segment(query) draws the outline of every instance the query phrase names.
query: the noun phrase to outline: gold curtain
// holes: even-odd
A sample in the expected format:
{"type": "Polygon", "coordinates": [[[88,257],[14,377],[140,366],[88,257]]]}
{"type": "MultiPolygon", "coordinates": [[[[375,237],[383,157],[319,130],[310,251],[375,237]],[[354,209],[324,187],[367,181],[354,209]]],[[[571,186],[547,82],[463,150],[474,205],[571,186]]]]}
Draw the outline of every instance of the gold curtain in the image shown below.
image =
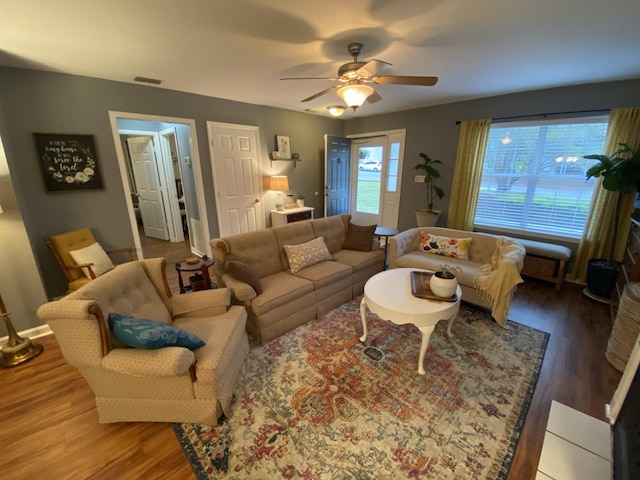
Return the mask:
{"type": "MultiPolygon", "coordinates": [[[[570,275],[571,280],[581,283],[586,282],[588,260],[594,258],[606,258],[608,254],[609,244],[613,227],[613,214],[616,201],[616,192],[610,192],[602,187],[602,178],[598,178],[587,222],[570,275]]],[[[612,153],[620,148],[620,143],[625,143],[636,150],[640,144],[640,108],[613,109],[610,113],[604,150],[607,155],[612,153]]],[[[635,194],[625,194],[620,205],[618,232],[614,254],[614,260],[622,259],[627,238],[630,227],[630,218],[634,208],[635,194]]]]}
{"type": "Polygon", "coordinates": [[[449,203],[448,222],[447,227],[462,230],[472,231],[474,222],[488,138],[491,125],[491,119],[464,121],[461,125],[458,147],[451,190],[451,199],[449,203]]]}

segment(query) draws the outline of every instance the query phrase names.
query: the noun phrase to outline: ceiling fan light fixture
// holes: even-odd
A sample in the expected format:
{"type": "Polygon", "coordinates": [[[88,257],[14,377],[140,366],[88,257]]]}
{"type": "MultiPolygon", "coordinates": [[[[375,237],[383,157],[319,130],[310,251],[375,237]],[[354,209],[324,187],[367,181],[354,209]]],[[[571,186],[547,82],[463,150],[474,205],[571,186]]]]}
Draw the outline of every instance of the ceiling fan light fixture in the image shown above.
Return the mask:
{"type": "Polygon", "coordinates": [[[327,107],[327,109],[332,116],[337,117],[341,116],[344,112],[346,108],[340,105],[332,105],[327,107]]]}
{"type": "Polygon", "coordinates": [[[366,99],[375,91],[371,86],[363,84],[349,84],[338,89],[337,94],[347,105],[349,107],[353,108],[354,111],[363,104],[366,99]]]}

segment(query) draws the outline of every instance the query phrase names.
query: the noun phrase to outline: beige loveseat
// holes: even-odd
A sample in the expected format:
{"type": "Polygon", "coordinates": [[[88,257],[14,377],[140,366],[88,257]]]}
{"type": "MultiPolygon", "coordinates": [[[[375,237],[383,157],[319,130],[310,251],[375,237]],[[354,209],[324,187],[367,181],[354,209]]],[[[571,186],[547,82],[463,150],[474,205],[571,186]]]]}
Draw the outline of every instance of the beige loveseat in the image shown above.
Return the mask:
{"type": "Polygon", "coordinates": [[[377,240],[373,240],[367,251],[343,249],[349,228],[350,215],[340,215],[310,220],[302,221],[263,230],[210,240],[214,259],[214,270],[220,282],[231,290],[233,302],[246,306],[248,313],[247,330],[258,342],[264,343],[298,326],[316,318],[361,294],[365,283],[372,275],[381,271],[384,265],[384,252],[379,249],[377,240]],[[285,245],[300,245],[322,236],[332,260],[322,261],[294,273],[288,273],[289,265],[284,249],[285,245]],[[259,294],[248,284],[229,274],[223,267],[228,254],[241,257],[257,276],[263,291],[259,294]]]}
{"type": "Polygon", "coordinates": [[[510,300],[517,284],[524,282],[519,274],[522,268],[525,252],[524,247],[512,239],[484,233],[464,231],[440,227],[418,227],[404,231],[389,239],[389,268],[418,268],[435,271],[440,270],[443,264],[459,267],[460,271],[455,273],[462,292],[462,300],[475,305],[490,309],[495,320],[504,326],[510,300]],[[452,238],[471,238],[468,260],[427,253],[418,250],[422,232],[427,232],[433,235],[452,238]],[[485,291],[478,287],[478,278],[484,280],[485,291]],[[505,254],[508,248],[509,253],[505,254]]]}
{"type": "Polygon", "coordinates": [[[38,317],[50,325],[66,360],[82,374],[95,394],[100,422],[143,421],[215,424],[222,413],[229,413],[235,381],[249,349],[246,327],[246,310],[239,306],[230,306],[230,292],[226,289],[205,290],[172,297],[165,276],[166,259],[148,259],[119,265],[66,297],[43,305],[38,309],[38,317]],[[127,347],[116,338],[110,328],[108,318],[113,313],[171,324],[198,336],[206,344],[193,350],[180,346],[169,346],[153,350],[127,347]]]}

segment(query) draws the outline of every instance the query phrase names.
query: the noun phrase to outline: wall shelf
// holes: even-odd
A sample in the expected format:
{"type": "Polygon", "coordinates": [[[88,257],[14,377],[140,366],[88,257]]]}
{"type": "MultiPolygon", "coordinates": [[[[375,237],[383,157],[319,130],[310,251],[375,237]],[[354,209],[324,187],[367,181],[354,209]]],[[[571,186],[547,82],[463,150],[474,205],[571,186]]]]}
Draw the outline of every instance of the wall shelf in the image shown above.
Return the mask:
{"type": "Polygon", "coordinates": [[[280,158],[274,158],[273,154],[274,153],[270,154],[270,166],[273,167],[273,162],[276,161],[280,161],[293,162],[294,164],[294,168],[296,167],[297,163],[298,162],[302,160],[299,158],[286,158],[288,159],[280,158]]]}

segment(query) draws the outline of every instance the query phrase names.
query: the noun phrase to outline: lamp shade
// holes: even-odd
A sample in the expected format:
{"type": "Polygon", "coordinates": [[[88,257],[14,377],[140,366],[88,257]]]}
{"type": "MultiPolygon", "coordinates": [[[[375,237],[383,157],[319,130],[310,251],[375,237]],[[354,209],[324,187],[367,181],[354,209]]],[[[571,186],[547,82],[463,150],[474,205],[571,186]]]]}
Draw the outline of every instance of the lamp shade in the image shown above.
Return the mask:
{"type": "Polygon", "coordinates": [[[363,84],[351,84],[342,87],[337,91],[337,95],[344,100],[347,105],[355,110],[362,105],[367,98],[375,91],[371,86],[363,84]]]}
{"type": "Polygon", "coordinates": [[[327,108],[327,109],[332,116],[337,117],[341,116],[344,113],[345,109],[343,106],[339,105],[332,105],[328,107],[327,108]]]}
{"type": "Polygon", "coordinates": [[[285,191],[289,189],[288,178],[287,176],[271,176],[270,179],[270,184],[269,189],[277,191],[285,191]]]}

